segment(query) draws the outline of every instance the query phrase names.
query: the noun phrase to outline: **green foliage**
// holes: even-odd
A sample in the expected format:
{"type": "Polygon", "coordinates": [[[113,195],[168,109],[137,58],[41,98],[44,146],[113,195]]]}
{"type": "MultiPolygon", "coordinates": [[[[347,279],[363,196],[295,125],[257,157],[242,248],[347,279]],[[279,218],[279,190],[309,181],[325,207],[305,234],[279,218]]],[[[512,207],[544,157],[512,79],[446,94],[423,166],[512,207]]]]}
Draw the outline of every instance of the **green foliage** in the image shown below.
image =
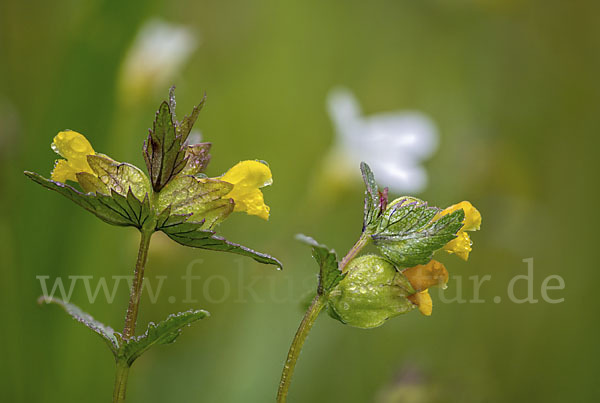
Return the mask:
{"type": "Polygon", "coordinates": [[[169,102],[163,101],[158,110],[151,130],[143,148],[144,157],[153,188],[158,193],[169,181],[183,170],[187,164],[185,143],[203,105],[206,97],[194,108],[192,114],[184,118],[182,122],[177,122],[175,114],[174,86],[170,92],[169,102]]]}
{"type": "Polygon", "coordinates": [[[177,134],[180,137],[185,141],[188,137],[191,131],[194,124],[198,117],[200,112],[203,107],[206,100],[206,93],[203,97],[199,104],[193,107],[192,113],[184,118],[181,122],[178,122],[175,117],[175,102],[174,91],[175,87],[171,87],[169,97],[171,108],[173,115],[173,120],[175,121],[177,134]]]}
{"type": "Polygon", "coordinates": [[[190,145],[186,147],[185,154],[187,161],[186,165],[180,174],[187,175],[196,175],[203,172],[206,168],[209,162],[211,157],[209,151],[211,147],[211,143],[197,143],[199,144],[190,145]]]}
{"type": "Polygon", "coordinates": [[[191,176],[178,176],[169,182],[161,191],[158,196],[157,203],[157,210],[163,212],[166,208],[170,208],[170,214],[188,215],[191,221],[199,222],[203,222],[203,229],[209,229],[229,215],[234,210],[234,204],[232,200],[224,197],[232,190],[233,186],[229,183],[214,179],[202,179],[191,176]]]}
{"type": "Polygon", "coordinates": [[[96,175],[85,172],[77,173],[78,182],[85,192],[91,192],[107,194],[112,190],[123,195],[130,189],[135,196],[139,199],[143,199],[146,195],[151,193],[151,186],[149,181],[145,174],[138,168],[133,165],[126,163],[120,163],[102,154],[96,154],[87,156],[88,163],[96,175]]]}
{"type": "Polygon", "coordinates": [[[193,247],[210,250],[233,253],[253,258],[257,262],[274,265],[281,269],[282,265],[280,261],[269,255],[255,251],[244,246],[228,241],[224,238],[216,235],[214,231],[204,229],[203,222],[186,221],[188,217],[179,215],[170,215],[162,213],[157,228],[165,233],[173,240],[185,246],[193,247]]]}
{"type": "Polygon", "coordinates": [[[312,238],[302,234],[297,234],[296,239],[312,247],[312,255],[319,266],[319,279],[317,291],[318,295],[328,295],[330,291],[341,282],[346,275],[338,269],[338,263],[335,251],[322,244],[320,244],[312,238]]]}
{"type": "Polygon", "coordinates": [[[37,183],[51,190],[58,192],[109,224],[121,226],[133,226],[141,229],[151,215],[150,201],[146,195],[141,202],[134,194],[130,187],[125,196],[111,188],[109,194],[105,195],[101,193],[82,193],[71,186],[63,183],[47,179],[38,174],[33,172],[25,171],[25,175],[37,183]]]}
{"type": "Polygon", "coordinates": [[[122,340],[122,344],[118,352],[118,357],[126,360],[130,366],[137,358],[154,345],[167,344],[173,343],[181,333],[184,327],[188,326],[192,323],[210,316],[209,312],[202,310],[191,310],[170,315],[164,320],[157,324],[149,323],[147,330],[142,336],[135,336],[127,340],[122,340]]]}
{"type": "Polygon", "coordinates": [[[59,306],[74,319],[87,327],[100,336],[107,344],[115,356],[120,346],[120,338],[117,332],[116,332],[110,327],[96,320],[90,315],[79,308],[75,305],[64,301],[60,299],[51,297],[41,297],[37,300],[39,304],[54,304],[59,306]]]}
{"type": "Polygon", "coordinates": [[[364,208],[363,231],[371,231],[377,224],[377,220],[381,212],[381,208],[380,195],[378,187],[373,174],[368,164],[362,162],[360,166],[363,179],[366,187],[364,204],[364,208]]]}
{"type": "Polygon", "coordinates": [[[384,254],[398,267],[409,267],[419,264],[425,264],[431,260],[434,252],[456,237],[456,233],[463,226],[464,214],[462,209],[446,215],[436,220],[432,219],[439,212],[438,208],[428,206],[426,202],[412,197],[403,197],[392,203],[382,215],[375,232],[372,236],[373,241],[380,251],[384,254]]]}
{"type": "Polygon", "coordinates": [[[209,312],[202,310],[191,310],[170,315],[163,321],[157,324],[151,322],[143,335],[139,336],[135,336],[129,339],[123,339],[122,335],[114,330],[110,327],[98,321],[75,305],[57,298],[45,297],[40,297],[38,304],[54,304],[59,306],[65,310],[72,318],[86,326],[100,336],[107,344],[117,360],[124,359],[130,365],[140,356],[150,348],[155,345],[173,343],[181,333],[184,327],[196,321],[210,316],[209,312]]]}
{"type": "Polygon", "coordinates": [[[380,192],[376,183],[373,173],[367,164],[363,162],[360,167],[366,188],[364,209],[363,232],[367,233],[381,252],[387,256],[397,267],[408,267],[420,264],[426,264],[432,257],[434,252],[456,237],[457,231],[461,228],[465,213],[461,210],[444,216],[438,220],[433,221],[434,216],[441,210],[434,207],[429,207],[426,202],[416,198],[408,196],[397,199],[387,206],[387,191],[380,192]]]}

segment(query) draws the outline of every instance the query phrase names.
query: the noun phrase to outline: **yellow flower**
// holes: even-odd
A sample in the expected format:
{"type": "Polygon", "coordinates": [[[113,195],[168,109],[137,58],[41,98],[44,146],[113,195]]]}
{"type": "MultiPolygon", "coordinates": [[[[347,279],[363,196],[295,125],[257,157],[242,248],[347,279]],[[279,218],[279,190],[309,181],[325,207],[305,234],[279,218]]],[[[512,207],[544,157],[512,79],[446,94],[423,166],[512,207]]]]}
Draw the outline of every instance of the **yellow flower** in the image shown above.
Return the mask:
{"type": "Polygon", "coordinates": [[[256,215],[268,221],[270,211],[269,206],[265,205],[261,188],[272,184],[272,174],[270,168],[264,163],[257,161],[247,160],[238,163],[230,169],[219,179],[234,185],[233,189],[225,196],[234,200],[235,206],[234,211],[244,211],[251,215],[256,215]]]}
{"type": "Polygon", "coordinates": [[[87,139],[81,133],[69,130],[58,132],[52,143],[52,149],[65,159],[57,160],[51,175],[52,180],[63,183],[69,180],[77,182],[76,174],[81,172],[94,173],[87,161],[87,156],[95,154],[95,152],[87,139]]]}
{"type": "Polygon", "coordinates": [[[410,301],[417,305],[419,310],[423,315],[428,316],[432,315],[432,299],[427,289],[422,291],[421,291],[407,297],[410,301]]]}
{"type": "Polygon", "coordinates": [[[432,260],[425,265],[419,265],[403,270],[402,273],[409,281],[412,286],[417,292],[407,297],[413,303],[418,306],[419,311],[424,315],[430,316],[432,312],[432,300],[427,289],[438,284],[444,287],[448,280],[448,273],[444,265],[440,261],[432,260]]]}
{"type": "Polygon", "coordinates": [[[463,209],[465,216],[463,223],[463,227],[457,232],[457,237],[445,245],[444,248],[448,253],[453,253],[465,260],[467,260],[470,252],[472,243],[469,236],[465,231],[475,231],[480,229],[482,218],[478,210],[468,201],[464,201],[449,207],[437,214],[434,220],[459,209],[463,209]]]}

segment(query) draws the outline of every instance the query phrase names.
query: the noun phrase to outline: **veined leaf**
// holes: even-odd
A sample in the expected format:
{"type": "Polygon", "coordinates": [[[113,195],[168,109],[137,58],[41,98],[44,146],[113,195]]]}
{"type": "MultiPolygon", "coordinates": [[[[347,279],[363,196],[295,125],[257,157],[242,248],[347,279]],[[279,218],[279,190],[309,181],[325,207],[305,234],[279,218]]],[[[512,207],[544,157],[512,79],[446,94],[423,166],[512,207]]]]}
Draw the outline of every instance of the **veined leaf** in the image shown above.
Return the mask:
{"type": "Polygon", "coordinates": [[[187,175],[195,175],[199,173],[204,172],[209,162],[211,157],[209,153],[211,147],[211,143],[201,143],[197,144],[186,146],[185,153],[187,160],[186,165],[180,174],[187,175]]]}
{"type": "Polygon", "coordinates": [[[143,335],[124,340],[122,346],[118,352],[119,357],[125,358],[130,366],[137,358],[154,345],[167,344],[173,343],[180,334],[185,326],[189,326],[191,323],[210,316],[209,312],[202,310],[191,310],[170,315],[164,320],[157,324],[151,322],[143,335]]]}
{"type": "Polygon", "coordinates": [[[198,222],[184,221],[188,218],[184,216],[171,215],[165,218],[165,214],[161,214],[159,225],[156,229],[162,231],[175,241],[185,246],[218,251],[233,253],[252,258],[259,263],[276,265],[279,269],[283,268],[281,262],[275,258],[263,253],[257,252],[244,246],[230,242],[220,236],[216,235],[214,231],[203,229],[203,222],[198,222]]]}
{"type": "MultiPolygon", "coordinates": [[[[122,195],[126,195],[130,188],[136,197],[141,200],[148,194],[151,193],[151,185],[145,174],[138,168],[133,165],[126,163],[120,163],[102,154],[96,154],[87,156],[88,163],[98,178],[105,188],[112,190],[122,195]]],[[[96,189],[88,189],[79,181],[78,181],[86,193],[92,191],[96,192],[96,189]]],[[[109,194],[105,190],[103,194],[109,194]]],[[[81,174],[77,174],[79,179],[81,174]]]]}
{"type": "Polygon", "coordinates": [[[118,335],[116,337],[116,332],[110,327],[98,321],[75,305],[64,301],[60,299],[51,297],[41,297],[37,300],[39,304],[54,304],[59,306],[65,310],[72,318],[86,326],[101,337],[107,344],[115,356],[119,347],[118,335]]]}
{"type": "Polygon", "coordinates": [[[381,212],[380,194],[373,174],[368,164],[361,162],[361,171],[366,188],[365,195],[364,208],[363,231],[373,228],[374,225],[376,225],[377,219],[381,212]]]}
{"type": "Polygon", "coordinates": [[[456,233],[463,226],[464,213],[461,209],[436,220],[432,220],[440,210],[434,207],[429,207],[427,203],[415,198],[407,197],[387,209],[380,219],[376,233],[371,237],[379,250],[383,253],[398,267],[410,267],[420,264],[425,264],[431,260],[434,252],[456,237],[456,233]]]}
{"type": "Polygon", "coordinates": [[[180,172],[186,166],[185,155],[182,149],[183,143],[181,137],[177,136],[175,125],[169,105],[165,100],[160,106],[157,112],[153,127],[143,148],[145,160],[154,190],[158,192],[164,187],[169,180],[180,172]]]}
{"type": "Polygon", "coordinates": [[[338,263],[335,251],[322,244],[320,244],[312,238],[302,234],[296,235],[296,239],[312,247],[312,255],[318,264],[320,269],[319,274],[319,282],[317,291],[319,295],[327,294],[347,275],[339,270],[338,263]]]}
{"type": "Polygon", "coordinates": [[[199,222],[203,222],[202,229],[209,229],[229,215],[234,210],[234,205],[233,200],[223,197],[231,191],[233,185],[216,179],[200,178],[192,176],[178,176],[171,180],[163,189],[160,193],[158,198],[157,205],[158,211],[164,211],[167,207],[171,208],[169,214],[182,215],[189,216],[189,221],[199,222]]]}
{"type": "Polygon", "coordinates": [[[187,117],[180,123],[176,121],[175,109],[174,86],[170,92],[169,102],[165,101],[161,104],[156,114],[155,121],[143,148],[143,152],[153,189],[158,192],[174,177],[186,167],[188,160],[185,143],[193,125],[204,103],[205,98],[194,109],[191,115],[187,117]]]}
{"type": "MultiPolygon", "coordinates": [[[[177,123],[177,132],[182,138],[185,143],[189,135],[194,124],[197,119],[200,112],[203,107],[206,100],[206,93],[198,105],[194,106],[191,115],[185,116],[182,121],[177,123]]],[[[174,95],[172,92],[171,96],[174,100],[174,95]]],[[[174,113],[174,107],[173,110],[174,113]]]]}
{"type": "Polygon", "coordinates": [[[121,226],[132,226],[141,228],[148,218],[150,214],[150,204],[147,194],[142,201],[137,199],[130,188],[127,192],[125,196],[110,189],[110,195],[106,195],[99,193],[83,193],[68,185],[45,178],[38,174],[33,172],[25,171],[25,175],[37,183],[51,190],[53,190],[63,195],[109,224],[121,226]]]}

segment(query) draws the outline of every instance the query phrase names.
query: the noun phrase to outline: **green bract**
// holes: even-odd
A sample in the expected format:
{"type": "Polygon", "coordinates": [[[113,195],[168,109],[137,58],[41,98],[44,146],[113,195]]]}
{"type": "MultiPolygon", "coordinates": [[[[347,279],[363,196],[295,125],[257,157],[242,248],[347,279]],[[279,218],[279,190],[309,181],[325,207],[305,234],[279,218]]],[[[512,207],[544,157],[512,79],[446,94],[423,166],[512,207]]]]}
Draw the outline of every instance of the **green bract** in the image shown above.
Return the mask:
{"type": "Polygon", "coordinates": [[[339,270],[337,258],[334,250],[330,249],[326,246],[317,242],[312,238],[302,234],[297,234],[296,239],[312,247],[312,253],[313,257],[319,266],[319,270],[317,294],[327,296],[334,287],[338,285],[346,275],[339,270]]]}
{"type": "Polygon", "coordinates": [[[436,220],[434,218],[440,209],[433,207],[429,207],[427,203],[419,199],[407,196],[398,198],[392,202],[378,219],[376,228],[371,236],[377,248],[397,266],[403,268],[409,267],[419,264],[425,264],[431,260],[433,253],[455,238],[457,233],[463,225],[464,213],[462,209],[446,215],[436,220]]]}
{"type": "Polygon", "coordinates": [[[189,217],[189,221],[198,222],[202,222],[202,229],[210,229],[229,215],[234,210],[234,204],[232,200],[224,197],[232,190],[233,185],[216,179],[208,179],[198,178],[194,176],[178,176],[169,182],[162,190],[159,194],[156,203],[157,210],[162,212],[170,206],[170,214],[183,215],[189,217]]]}
{"type": "Polygon", "coordinates": [[[177,121],[175,114],[175,105],[174,89],[172,87],[169,98],[169,102],[165,101],[161,104],[155,118],[154,124],[143,149],[146,164],[154,190],[158,192],[174,177],[185,169],[188,162],[186,158],[186,147],[185,143],[205,101],[206,95],[202,100],[199,105],[195,106],[190,116],[186,116],[181,122],[177,121]]]}
{"type": "Polygon", "coordinates": [[[348,325],[361,328],[372,328],[380,326],[388,319],[407,312],[415,308],[414,304],[405,297],[416,293],[408,280],[402,273],[398,272],[393,264],[384,258],[374,255],[364,255],[353,260],[347,267],[347,275],[329,294],[329,312],[331,316],[348,325]]]}

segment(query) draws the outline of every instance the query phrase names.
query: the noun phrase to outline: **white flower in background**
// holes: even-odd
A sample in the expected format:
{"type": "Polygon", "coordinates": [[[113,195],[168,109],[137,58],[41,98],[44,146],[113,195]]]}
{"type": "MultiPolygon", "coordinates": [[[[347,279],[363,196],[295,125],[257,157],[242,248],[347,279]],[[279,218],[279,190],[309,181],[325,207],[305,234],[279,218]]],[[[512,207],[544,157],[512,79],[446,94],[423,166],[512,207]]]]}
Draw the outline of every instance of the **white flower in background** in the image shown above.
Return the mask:
{"type": "Polygon", "coordinates": [[[427,174],[421,163],[434,153],[438,145],[438,131],[434,123],[428,116],[416,111],[400,111],[381,113],[363,117],[357,98],[348,89],[335,89],[330,92],[327,102],[330,116],[336,131],[336,135],[333,147],[325,161],[325,169],[329,171],[328,175],[336,175],[338,181],[360,180],[359,163],[363,161],[369,164],[379,182],[387,185],[392,193],[417,193],[423,191],[427,184],[427,174]]]}
{"type": "Polygon", "coordinates": [[[180,71],[198,45],[198,36],[188,27],[181,25],[171,24],[159,19],[151,19],[144,24],[137,34],[122,64],[120,78],[120,88],[125,99],[137,99],[156,90],[161,90],[170,85],[173,79],[180,71]]]}

